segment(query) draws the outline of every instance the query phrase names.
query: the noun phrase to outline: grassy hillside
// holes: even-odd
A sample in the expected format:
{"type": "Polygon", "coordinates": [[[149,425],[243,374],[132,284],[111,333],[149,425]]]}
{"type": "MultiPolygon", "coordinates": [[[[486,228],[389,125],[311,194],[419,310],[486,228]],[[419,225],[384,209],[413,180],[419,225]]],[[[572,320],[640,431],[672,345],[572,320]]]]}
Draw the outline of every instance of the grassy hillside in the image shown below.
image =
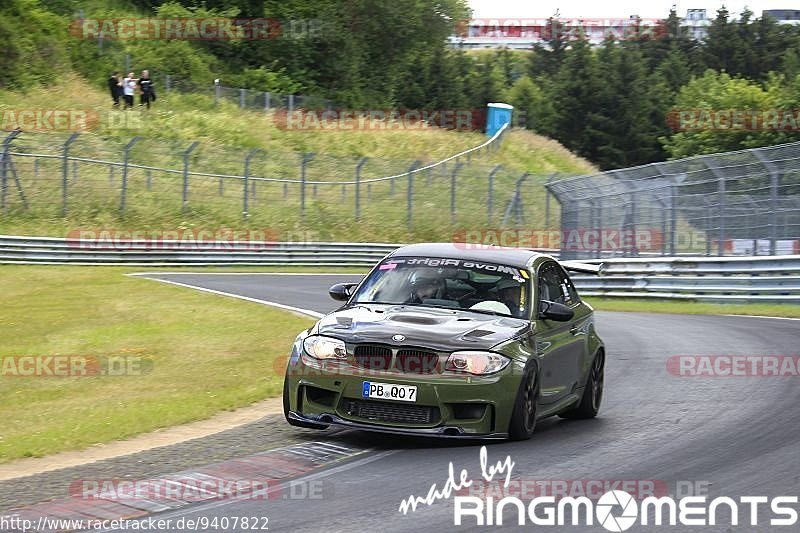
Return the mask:
{"type": "MultiPolygon", "coordinates": [[[[71,155],[107,161],[122,161],[122,148],[134,135],[142,137],[131,152],[130,163],[177,170],[183,169],[180,154],[194,141],[202,141],[190,159],[191,170],[213,174],[242,175],[244,155],[254,147],[262,150],[252,161],[251,176],[299,179],[301,153],[314,152],[317,157],[308,165],[307,179],[330,183],[306,188],[306,216],[299,215],[299,185],[260,182],[249,195],[249,218],[242,218],[243,183],[229,178],[221,186],[217,178],[190,177],[188,209],[181,210],[181,173],[147,172],[141,169],[129,170],[125,214],[119,213],[121,169],[93,163],[79,163],[77,177],[70,168],[69,214],[61,217],[61,188],[62,162],[58,159],[13,158],[31,208],[24,210],[14,186],[9,189],[10,213],[0,218],[0,233],[62,235],[73,229],[89,227],[151,229],[170,229],[189,226],[206,228],[231,227],[270,228],[277,236],[304,231],[319,239],[378,240],[396,241],[450,239],[454,231],[498,226],[516,179],[526,171],[532,174],[525,187],[527,227],[543,227],[544,199],[542,183],[553,173],[568,175],[593,171],[591,165],[569,153],[557,143],[522,130],[509,132],[498,151],[480,153],[457,172],[457,220],[450,224],[450,181],[453,165],[417,175],[413,188],[413,226],[406,225],[407,178],[361,186],[362,220],[354,221],[354,186],[335,183],[354,179],[355,166],[361,156],[370,158],[362,173],[362,180],[404,172],[414,160],[430,163],[481,143],[487,138],[482,133],[439,130],[291,131],[280,128],[272,113],[244,111],[226,102],[216,106],[209,97],[161,92],[153,110],[111,110],[107,95],[77,77],[64,79],[59,91],[58,109],[94,110],[99,118],[91,131],[81,135],[71,148],[71,155]],[[487,219],[487,176],[497,164],[504,167],[495,177],[493,221],[487,219]]],[[[53,88],[18,93],[0,91],[0,110],[54,108],[53,88]]],[[[40,134],[28,133],[14,142],[15,150],[58,155],[67,133],[40,134]]]]}

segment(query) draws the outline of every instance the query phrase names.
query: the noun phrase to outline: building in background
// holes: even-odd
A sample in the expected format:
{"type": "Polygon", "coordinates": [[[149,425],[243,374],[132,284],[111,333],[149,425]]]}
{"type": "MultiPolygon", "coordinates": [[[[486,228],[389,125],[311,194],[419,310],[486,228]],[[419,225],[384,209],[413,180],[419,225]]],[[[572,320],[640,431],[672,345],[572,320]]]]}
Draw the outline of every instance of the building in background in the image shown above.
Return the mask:
{"type": "MultiPolygon", "coordinates": [[[[645,38],[658,38],[663,36],[664,29],[662,25],[664,19],[644,19],[634,15],[624,18],[591,19],[587,18],[557,18],[557,25],[549,24],[549,20],[544,18],[514,19],[473,19],[459,28],[456,35],[450,37],[450,46],[455,48],[472,49],[496,48],[529,49],[535,44],[544,42],[556,32],[561,32],[568,41],[583,33],[593,45],[600,45],[609,33],[621,39],[640,37],[645,38]]],[[[708,28],[713,21],[706,9],[693,8],[687,10],[685,17],[681,19],[681,25],[693,39],[701,40],[707,37],[708,28]]],[[[784,24],[800,24],[800,10],[778,9],[762,11],[762,16],[770,16],[784,24]]]]}

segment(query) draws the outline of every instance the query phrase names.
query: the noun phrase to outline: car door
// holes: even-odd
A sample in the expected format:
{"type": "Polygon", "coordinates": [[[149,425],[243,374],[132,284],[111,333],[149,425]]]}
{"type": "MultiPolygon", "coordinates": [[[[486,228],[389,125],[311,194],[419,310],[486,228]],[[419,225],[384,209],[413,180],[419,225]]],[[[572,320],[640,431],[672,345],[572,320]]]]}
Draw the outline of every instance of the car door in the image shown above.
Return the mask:
{"type": "Polygon", "coordinates": [[[566,274],[560,266],[552,260],[542,264],[537,271],[536,309],[540,309],[541,302],[545,300],[565,304],[578,313],[571,321],[561,322],[536,317],[536,348],[540,363],[541,400],[543,404],[551,404],[561,401],[574,392],[578,385],[585,348],[585,333],[582,328],[587,317],[579,311],[580,303],[574,301],[577,297],[566,274]]]}

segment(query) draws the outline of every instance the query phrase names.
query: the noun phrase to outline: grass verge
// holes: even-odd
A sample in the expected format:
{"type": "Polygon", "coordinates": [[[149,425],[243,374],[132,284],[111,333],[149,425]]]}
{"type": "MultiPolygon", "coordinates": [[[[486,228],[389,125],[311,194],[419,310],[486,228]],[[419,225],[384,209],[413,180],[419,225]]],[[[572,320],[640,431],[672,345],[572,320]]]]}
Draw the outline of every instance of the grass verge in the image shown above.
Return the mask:
{"type": "Polygon", "coordinates": [[[0,378],[0,420],[0,463],[22,457],[39,456],[121,439],[152,430],[200,419],[281,394],[283,357],[287,354],[296,333],[312,324],[312,320],[251,303],[219,297],[122,275],[132,269],[6,266],[0,269],[0,293],[4,294],[0,333],[4,371],[0,378]],[[15,377],[12,371],[20,369],[17,358],[8,363],[6,358],[27,355],[48,357],[62,355],[123,358],[138,363],[131,375],[80,377],[15,377]]]}

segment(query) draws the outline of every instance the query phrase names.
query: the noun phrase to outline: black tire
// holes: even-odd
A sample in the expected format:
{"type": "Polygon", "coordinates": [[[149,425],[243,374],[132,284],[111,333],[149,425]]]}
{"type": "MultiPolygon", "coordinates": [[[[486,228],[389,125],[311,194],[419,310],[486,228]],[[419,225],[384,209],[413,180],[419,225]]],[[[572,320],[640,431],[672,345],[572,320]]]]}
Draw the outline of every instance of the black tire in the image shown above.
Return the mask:
{"type": "Polygon", "coordinates": [[[537,411],[537,403],[539,398],[540,388],[538,374],[533,367],[529,367],[525,372],[516,397],[513,411],[508,433],[511,440],[526,440],[531,438],[535,430],[537,411]]]}
{"type": "Polygon", "coordinates": [[[604,382],[604,366],[605,362],[604,351],[599,351],[594,360],[580,401],[577,406],[558,415],[562,418],[569,419],[588,419],[596,417],[599,411],[603,396],[604,382]]]}

